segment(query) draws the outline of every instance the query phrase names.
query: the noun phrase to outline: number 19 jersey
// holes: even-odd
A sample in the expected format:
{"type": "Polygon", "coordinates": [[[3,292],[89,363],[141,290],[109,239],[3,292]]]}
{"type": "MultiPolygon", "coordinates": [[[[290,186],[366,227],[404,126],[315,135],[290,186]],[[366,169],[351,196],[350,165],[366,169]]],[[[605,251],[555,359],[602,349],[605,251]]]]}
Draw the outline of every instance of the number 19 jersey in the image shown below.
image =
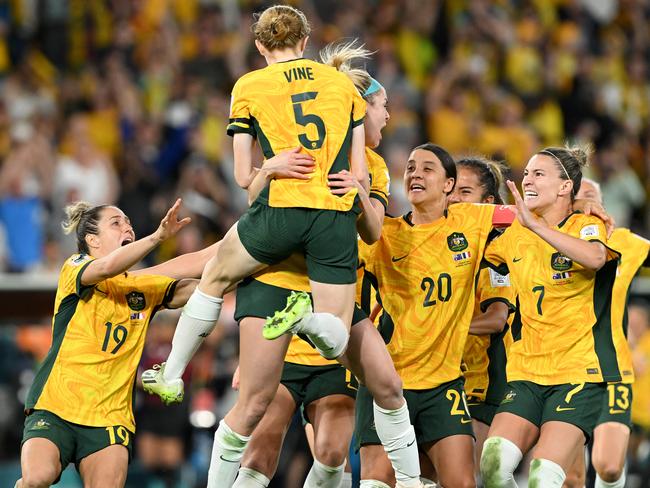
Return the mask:
{"type": "Polygon", "coordinates": [[[233,87],[228,134],[247,133],[256,137],[266,158],[270,158],[277,153],[300,146],[315,159],[316,167],[309,180],[289,179],[272,180],[268,192],[264,191],[259,197],[273,207],[299,207],[348,211],[353,207],[356,191],[351,191],[342,196],[333,195],[328,186],[328,174],[350,169],[349,155],[353,127],[363,123],[366,108],[366,104],[347,75],[329,66],[303,58],[273,64],[265,68],[248,73],[239,79],[233,87]]]}
{"type": "Polygon", "coordinates": [[[122,425],[134,433],[135,425],[132,408],[137,367],[141,357],[148,325],[155,312],[165,304],[173,292],[175,280],[163,276],[151,275],[132,276],[125,273],[86,287],[81,284],[81,275],[93,258],[86,255],[74,255],[66,261],[61,270],[55,302],[53,322],[53,343],[44,361],[40,366],[26,400],[26,409],[40,409],[49,411],[70,422],[82,425],[99,427],[122,425]]]}

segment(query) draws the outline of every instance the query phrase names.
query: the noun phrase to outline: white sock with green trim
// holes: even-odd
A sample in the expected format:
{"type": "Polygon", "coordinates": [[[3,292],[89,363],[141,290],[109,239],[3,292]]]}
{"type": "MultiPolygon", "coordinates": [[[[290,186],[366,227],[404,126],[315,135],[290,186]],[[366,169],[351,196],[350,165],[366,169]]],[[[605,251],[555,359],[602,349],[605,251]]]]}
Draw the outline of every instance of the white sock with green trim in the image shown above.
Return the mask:
{"type": "Polygon", "coordinates": [[[340,466],[332,467],[321,463],[315,458],[304,484],[302,488],[339,488],[346,463],[345,460],[340,466]]]}
{"type": "Polygon", "coordinates": [[[529,486],[537,486],[547,488],[561,488],[566,478],[566,474],[560,465],[547,459],[538,458],[532,460],[530,464],[529,479],[529,486]]]}
{"type": "Polygon", "coordinates": [[[480,470],[483,483],[486,488],[518,488],[513,475],[523,456],[519,448],[512,442],[504,437],[494,436],[488,438],[484,444],[480,464],[480,470]]]}
{"type": "Polygon", "coordinates": [[[618,480],[611,482],[607,482],[601,479],[601,478],[598,474],[596,475],[595,488],[625,488],[626,475],[624,470],[618,480]]]}
{"type": "Polygon", "coordinates": [[[395,477],[399,485],[407,488],[420,486],[420,471],[418,447],[413,426],[410,421],[408,407],[406,402],[397,410],[387,410],[380,407],[373,401],[374,421],[377,434],[380,439],[395,472],[395,477]]]}
{"type": "Polygon", "coordinates": [[[216,325],[223,302],[222,298],[214,297],[201,292],[197,286],[184,307],[172,340],[172,348],[164,368],[163,377],[165,381],[180,379],[187,365],[205,338],[210,334],[216,325]]]}
{"type": "Polygon", "coordinates": [[[231,488],[267,488],[271,480],[263,474],[250,468],[242,467],[239,470],[237,478],[231,488]]]}
{"type": "Polygon", "coordinates": [[[231,430],[224,420],[220,420],[218,429],[215,433],[208,476],[208,488],[230,488],[232,485],[239,470],[241,459],[251,436],[243,436],[231,430]]]}

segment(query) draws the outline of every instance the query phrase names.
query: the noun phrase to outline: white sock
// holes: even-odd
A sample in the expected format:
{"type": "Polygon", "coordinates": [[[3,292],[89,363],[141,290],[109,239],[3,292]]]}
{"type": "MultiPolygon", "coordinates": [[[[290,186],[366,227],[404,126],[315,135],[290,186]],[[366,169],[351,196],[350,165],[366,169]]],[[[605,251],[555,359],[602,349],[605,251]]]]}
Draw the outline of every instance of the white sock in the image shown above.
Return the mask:
{"type": "Polygon", "coordinates": [[[360,480],[360,488],[390,488],[390,486],[380,481],[376,480],[368,479],[364,479],[366,480],[360,480]]]}
{"type": "Polygon", "coordinates": [[[509,440],[502,437],[489,437],[484,444],[480,464],[480,470],[485,488],[517,488],[513,473],[521,460],[523,455],[517,446],[509,440]]]}
{"type": "Polygon", "coordinates": [[[566,475],[564,471],[560,465],[550,460],[538,458],[531,461],[529,475],[529,486],[537,486],[547,488],[562,488],[566,475]]]}
{"type": "Polygon", "coordinates": [[[304,483],[303,488],[339,488],[346,463],[345,460],[340,466],[332,467],[323,464],[314,458],[312,466],[304,483]]]}
{"type": "Polygon", "coordinates": [[[240,462],[251,436],[243,436],[231,430],[224,420],[220,420],[218,429],[215,433],[210,465],[208,476],[208,488],[231,488],[239,469],[240,462]]]}
{"type": "Polygon", "coordinates": [[[346,472],[344,472],[341,479],[340,488],[352,488],[352,473],[346,472]]]}
{"type": "Polygon", "coordinates": [[[267,488],[271,480],[263,474],[250,468],[242,467],[239,470],[237,478],[235,482],[232,486],[232,488],[267,488]]]}
{"type": "Polygon", "coordinates": [[[167,381],[181,378],[187,365],[204,339],[212,332],[218,319],[223,300],[224,299],[210,296],[200,291],[197,286],[184,307],[173,337],[171,351],[165,365],[163,379],[167,381]]]}
{"type": "Polygon", "coordinates": [[[419,455],[414,429],[410,422],[408,407],[406,402],[397,410],[387,410],[380,407],[373,401],[374,418],[376,431],[389,458],[394,469],[397,482],[404,487],[418,487],[420,483],[419,478],[420,474],[419,455]]]}
{"type": "Polygon", "coordinates": [[[435,482],[429,479],[422,476],[420,476],[420,481],[424,484],[426,485],[437,486],[435,482]]]}
{"type": "Polygon", "coordinates": [[[611,482],[607,482],[601,479],[599,475],[596,475],[595,488],[624,488],[625,486],[626,478],[625,471],[623,471],[619,479],[615,481],[611,482]]]}
{"type": "Polygon", "coordinates": [[[338,317],[330,313],[322,312],[317,313],[311,313],[307,315],[295,325],[293,332],[307,335],[321,355],[327,359],[335,359],[345,352],[349,338],[349,332],[342,320],[338,317]]]}

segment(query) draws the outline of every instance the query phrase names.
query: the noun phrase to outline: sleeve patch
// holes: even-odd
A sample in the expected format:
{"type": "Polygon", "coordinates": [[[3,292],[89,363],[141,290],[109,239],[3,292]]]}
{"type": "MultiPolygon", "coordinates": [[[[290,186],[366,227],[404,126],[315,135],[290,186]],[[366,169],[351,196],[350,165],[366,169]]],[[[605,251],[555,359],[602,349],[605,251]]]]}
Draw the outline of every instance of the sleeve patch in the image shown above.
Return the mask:
{"type": "Polygon", "coordinates": [[[69,260],[69,264],[73,266],[78,266],[86,262],[91,259],[92,259],[91,256],[84,254],[79,254],[77,255],[73,255],[69,260]]]}
{"type": "Polygon", "coordinates": [[[490,283],[492,287],[511,287],[509,275],[503,275],[497,272],[491,268],[488,268],[490,279],[490,283]]]}
{"type": "Polygon", "coordinates": [[[584,227],[580,230],[580,237],[581,239],[585,239],[599,236],[599,230],[598,225],[591,224],[593,225],[588,225],[584,227]]]}

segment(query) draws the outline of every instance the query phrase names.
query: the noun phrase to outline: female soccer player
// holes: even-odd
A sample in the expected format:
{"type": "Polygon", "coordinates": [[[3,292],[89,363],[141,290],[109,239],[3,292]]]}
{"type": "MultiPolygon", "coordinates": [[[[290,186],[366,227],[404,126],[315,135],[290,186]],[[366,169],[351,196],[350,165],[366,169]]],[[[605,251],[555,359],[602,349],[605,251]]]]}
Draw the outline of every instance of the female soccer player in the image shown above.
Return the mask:
{"type": "Polygon", "coordinates": [[[46,487],[56,483],[69,462],[75,463],[86,486],[124,487],[135,427],[132,409],[134,383],[148,325],[153,315],[161,307],[176,308],[184,304],[197,284],[197,280],[175,279],[200,275],[202,268],[215,249],[209,249],[181,257],[153,268],[128,271],[160,243],[177,233],[190,219],[176,220],[180,203],[179,199],[167,213],[154,233],[136,241],[129,220],[120,209],[109,205],[92,206],[81,201],[65,209],[69,219],[63,224],[66,233],[75,232],[79,252],[66,260],[59,278],[53,322],[53,345],[38,371],[26,401],[26,416],[21,457],[22,479],[16,485],[23,488],[46,487]]]}
{"type": "MultiPolygon", "coordinates": [[[[244,75],[233,88],[229,133],[234,136],[235,174],[240,185],[245,188],[268,182],[249,210],[221,241],[216,258],[206,267],[200,284],[184,309],[174,339],[169,359],[157,374],[145,372],[143,379],[151,390],[170,402],[178,398],[180,375],[205,334],[212,330],[217,320],[223,293],[242,279],[297,252],[305,255],[315,313],[311,313],[311,301],[304,295],[293,295],[290,310],[281,320],[269,320],[264,329],[265,338],[275,338],[296,324],[292,331],[305,333],[326,359],[338,358],[346,350],[354,306],[357,254],[357,189],[347,190],[340,195],[330,191],[329,176],[338,173],[341,178],[354,178],[365,190],[368,186],[368,172],[364,155],[365,136],[363,126],[366,104],[348,77],[333,68],[302,58],[310,28],[302,12],[287,6],[274,6],[264,11],[252,26],[257,48],[267,61],[269,67],[244,75]],[[313,159],[302,172],[281,169],[253,171],[252,148],[255,136],[267,158],[298,145],[313,159]],[[295,324],[296,311],[306,318],[295,324]]],[[[221,423],[215,435],[213,454],[214,463],[209,475],[209,487],[233,478],[251,433],[262,415],[264,402],[245,405],[250,411],[221,423]]],[[[398,465],[402,456],[417,460],[417,454],[408,440],[413,436],[405,406],[392,387],[387,405],[378,415],[385,418],[385,442],[398,465]]],[[[413,486],[420,472],[406,467],[395,467],[404,477],[405,486],[413,486]]],[[[365,230],[376,235],[380,228],[365,230]]]]}
{"type": "MultiPolygon", "coordinates": [[[[616,228],[609,239],[608,245],[622,254],[613,288],[611,310],[611,333],[622,381],[607,384],[607,394],[603,399],[601,410],[594,431],[594,439],[592,453],[592,462],[597,474],[595,488],[623,488],[625,484],[625,463],[631,423],[632,387],[634,380],[632,356],[627,340],[627,304],[630,286],[640,267],[650,265],[650,242],[624,228],[616,228]]],[[[566,487],[583,487],[585,483],[585,463],[584,450],[581,445],[577,452],[576,460],[567,474],[566,487]]],[[[592,199],[602,203],[602,195],[599,185],[591,179],[583,178],[577,197],[592,199]]]]}
{"type": "Polygon", "coordinates": [[[490,428],[481,459],[481,473],[486,487],[514,487],[513,472],[526,452],[537,442],[530,468],[529,481],[530,486],[561,487],[568,467],[574,460],[576,451],[590,435],[595,425],[606,390],[604,381],[621,381],[609,322],[611,296],[618,254],[608,249],[605,226],[599,219],[574,212],[574,199],[580,188],[583,167],[587,164],[587,153],[581,149],[547,148],[534,155],[525,168],[522,186],[524,194],[523,199],[513,182],[507,182],[517,205],[517,221],[500,236],[489,244],[484,258],[502,272],[508,270],[519,301],[518,311],[512,325],[513,343],[508,350],[507,391],[490,428]]]}
{"type": "MultiPolygon", "coordinates": [[[[429,143],[416,147],[411,153],[404,172],[405,185],[412,211],[402,217],[385,219],[380,240],[373,246],[360,245],[360,257],[366,276],[376,287],[383,310],[379,327],[395,366],[404,384],[404,392],[420,449],[424,451],[435,467],[439,483],[444,487],[474,486],[472,421],[466,405],[462,374],[460,367],[463,350],[473,313],[475,279],[484,249],[494,225],[498,223],[508,224],[514,217],[510,210],[493,205],[478,205],[458,203],[447,208],[448,198],[456,182],[456,167],[450,155],[441,147],[429,143]]],[[[386,487],[392,480],[389,465],[372,424],[372,401],[366,388],[360,387],[358,392],[355,431],[361,450],[361,487],[386,487]]]]}
{"type": "MultiPolygon", "coordinates": [[[[237,401],[243,404],[255,402],[254,398],[263,395],[273,399],[255,430],[242,460],[242,466],[233,487],[267,486],[275,471],[284,436],[295,410],[302,406],[305,416],[314,426],[314,463],[307,478],[306,487],[340,487],[353,428],[355,387],[351,383],[351,373],[335,361],[325,359],[306,342],[294,335],[285,358],[287,336],[281,341],[268,342],[263,340],[260,333],[265,318],[284,306],[292,289],[310,291],[303,258],[294,255],[289,261],[270,267],[238,287],[236,316],[242,327],[252,331],[240,337],[255,343],[245,347],[258,352],[248,378],[240,376],[241,393],[237,401]],[[282,383],[275,392],[273,388],[280,376],[275,366],[283,356],[282,383]],[[270,369],[260,365],[259,355],[269,359],[270,369]],[[277,360],[272,355],[281,355],[277,360]]],[[[359,228],[375,229],[367,238],[375,242],[380,231],[388,196],[388,172],[384,160],[372,150],[381,141],[381,131],[388,120],[386,91],[362,69],[349,69],[350,62],[356,58],[366,57],[369,53],[350,44],[326,48],[321,55],[322,63],[335,67],[352,78],[367,103],[365,122],[366,156],[372,181],[369,196],[360,185],[358,189],[364,209],[359,221],[359,228]]],[[[361,321],[368,320],[363,311],[356,309],[350,339],[343,361],[350,357],[353,366],[361,365],[360,374],[368,376],[373,389],[377,383],[371,376],[391,379],[392,383],[399,385],[399,379],[388,357],[384,346],[371,323],[369,328],[379,340],[370,342],[378,351],[367,350],[366,357],[376,359],[370,368],[363,368],[364,363],[360,361],[361,335],[355,332],[361,321]]],[[[348,175],[331,174],[332,191],[345,191],[357,183],[348,175]]],[[[396,395],[401,397],[399,386],[396,395]]]]}
{"type": "MultiPolygon", "coordinates": [[[[463,355],[463,372],[465,380],[465,390],[476,441],[475,457],[477,469],[480,459],[483,445],[490,425],[505,391],[506,383],[505,367],[506,363],[506,348],[509,336],[506,325],[509,314],[514,310],[515,297],[508,276],[503,276],[489,268],[482,268],[479,274],[476,290],[474,313],[463,355]]],[[[449,199],[450,204],[461,202],[472,203],[485,203],[502,205],[503,201],[499,192],[503,182],[503,166],[495,161],[477,157],[460,159],[456,164],[457,170],[457,183],[449,199]]],[[[495,230],[495,237],[499,235],[495,230]]]]}

